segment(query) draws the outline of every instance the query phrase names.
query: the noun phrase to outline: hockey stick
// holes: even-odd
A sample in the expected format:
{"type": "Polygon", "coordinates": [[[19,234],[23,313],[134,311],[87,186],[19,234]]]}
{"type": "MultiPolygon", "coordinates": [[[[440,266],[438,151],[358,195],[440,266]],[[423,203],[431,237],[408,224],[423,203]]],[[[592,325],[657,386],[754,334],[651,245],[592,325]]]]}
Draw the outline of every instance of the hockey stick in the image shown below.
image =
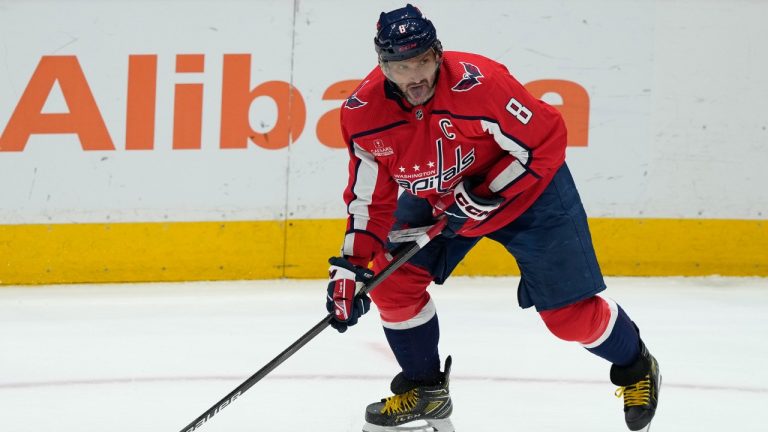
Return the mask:
{"type": "Polygon", "coordinates": [[[408,242],[415,241],[425,233],[431,229],[434,226],[432,225],[427,226],[412,228],[398,230],[392,231],[388,234],[388,240],[393,243],[404,243],[408,242]]]}
{"type": "MultiPolygon", "coordinates": [[[[262,379],[330,325],[334,314],[330,313],[277,356],[209,409],[181,430],[181,432],[191,432],[199,429],[204,424],[223,409],[233,402],[245,392],[262,379]]],[[[367,294],[406,262],[442,231],[446,224],[446,219],[442,219],[412,243],[401,246],[389,264],[365,284],[358,295],[367,294]]]]}

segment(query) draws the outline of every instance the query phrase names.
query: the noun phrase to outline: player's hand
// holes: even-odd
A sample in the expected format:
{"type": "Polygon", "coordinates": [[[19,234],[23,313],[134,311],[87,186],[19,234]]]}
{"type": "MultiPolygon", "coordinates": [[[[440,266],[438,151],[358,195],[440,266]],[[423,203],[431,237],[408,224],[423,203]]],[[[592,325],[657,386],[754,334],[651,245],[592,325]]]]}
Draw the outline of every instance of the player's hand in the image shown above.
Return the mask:
{"type": "Polygon", "coordinates": [[[349,326],[355,325],[360,317],[370,309],[371,299],[365,294],[357,295],[363,284],[373,278],[374,274],[372,270],[352,264],[347,260],[341,257],[334,257],[329,259],[330,266],[329,271],[329,282],[327,290],[326,307],[329,313],[333,313],[334,318],[331,322],[331,326],[341,333],[345,332],[349,326]]]}
{"type": "Polygon", "coordinates": [[[471,192],[471,183],[467,178],[454,188],[453,194],[447,194],[436,202],[433,209],[433,215],[436,217],[443,215],[447,218],[447,224],[442,233],[443,236],[451,238],[462,233],[463,228],[467,222],[475,220],[482,220],[488,217],[492,211],[496,210],[500,206],[503,201],[502,197],[483,198],[471,192]]]}

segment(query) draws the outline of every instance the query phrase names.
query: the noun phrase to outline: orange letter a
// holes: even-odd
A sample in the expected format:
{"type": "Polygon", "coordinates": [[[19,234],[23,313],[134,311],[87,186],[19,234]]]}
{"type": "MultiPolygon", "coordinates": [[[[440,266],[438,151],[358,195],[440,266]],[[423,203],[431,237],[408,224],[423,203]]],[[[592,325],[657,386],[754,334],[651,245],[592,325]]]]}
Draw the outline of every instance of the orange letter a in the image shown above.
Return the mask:
{"type": "Polygon", "coordinates": [[[83,150],[115,150],[114,146],[76,56],[43,56],[39,63],[6,126],[0,138],[0,151],[23,151],[31,134],[58,134],[77,133],[83,150]],[[56,81],[58,82],[69,110],[69,113],[42,113],[44,106],[56,81]]]}

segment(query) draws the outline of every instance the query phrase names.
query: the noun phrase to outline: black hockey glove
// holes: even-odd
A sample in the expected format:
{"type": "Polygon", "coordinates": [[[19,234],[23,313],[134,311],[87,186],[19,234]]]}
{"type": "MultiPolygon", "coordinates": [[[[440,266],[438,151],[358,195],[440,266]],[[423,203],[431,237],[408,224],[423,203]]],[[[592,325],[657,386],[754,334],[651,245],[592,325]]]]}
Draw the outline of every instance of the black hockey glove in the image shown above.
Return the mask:
{"type": "Polygon", "coordinates": [[[447,224],[442,233],[443,237],[452,238],[462,233],[463,228],[467,222],[475,220],[482,220],[488,217],[490,213],[498,208],[503,201],[502,197],[483,198],[471,193],[472,185],[469,179],[465,179],[454,189],[453,194],[447,194],[435,203],[433,211],[433,215],[436,217],[443,215],[448,219],[447,224]]]}
{"type": "Polygon", "coordinates": [[[330,280],[327,289],[326,308],[329,313],[333,313],[335,319],[331,321],[331,326],[341,333],[345,332],[349,326],[355,325],[363,314],[369,311],[371,300],[366,294],[357,295],[364,283],[373,278],[374,274],[372,270],[354,265],[342,257],[334,257],[329,259],[330,264],[329,275],[330,280]]]}

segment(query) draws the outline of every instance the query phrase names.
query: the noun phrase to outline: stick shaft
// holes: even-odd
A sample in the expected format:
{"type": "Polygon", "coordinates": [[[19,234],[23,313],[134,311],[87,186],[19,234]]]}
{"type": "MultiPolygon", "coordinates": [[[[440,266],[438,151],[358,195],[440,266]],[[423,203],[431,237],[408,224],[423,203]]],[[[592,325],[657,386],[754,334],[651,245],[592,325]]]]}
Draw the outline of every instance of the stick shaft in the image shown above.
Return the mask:
{"type": "MultiPolygon", "coordinates": [[[[205,412],[181,430],[181,432],[191,432],[197,430],[215,415],[230,404],[267,375],[329,326],[334,315],[330,313],[273,359],[205,412]]],[[[416,241],[404,247],[395,255],[390,263],[370,280],[362,289],[361,293],[368,293],[406,262],[429,242],[440,233],[445,225],[444,219],[433,226],[416,241]]]]}

